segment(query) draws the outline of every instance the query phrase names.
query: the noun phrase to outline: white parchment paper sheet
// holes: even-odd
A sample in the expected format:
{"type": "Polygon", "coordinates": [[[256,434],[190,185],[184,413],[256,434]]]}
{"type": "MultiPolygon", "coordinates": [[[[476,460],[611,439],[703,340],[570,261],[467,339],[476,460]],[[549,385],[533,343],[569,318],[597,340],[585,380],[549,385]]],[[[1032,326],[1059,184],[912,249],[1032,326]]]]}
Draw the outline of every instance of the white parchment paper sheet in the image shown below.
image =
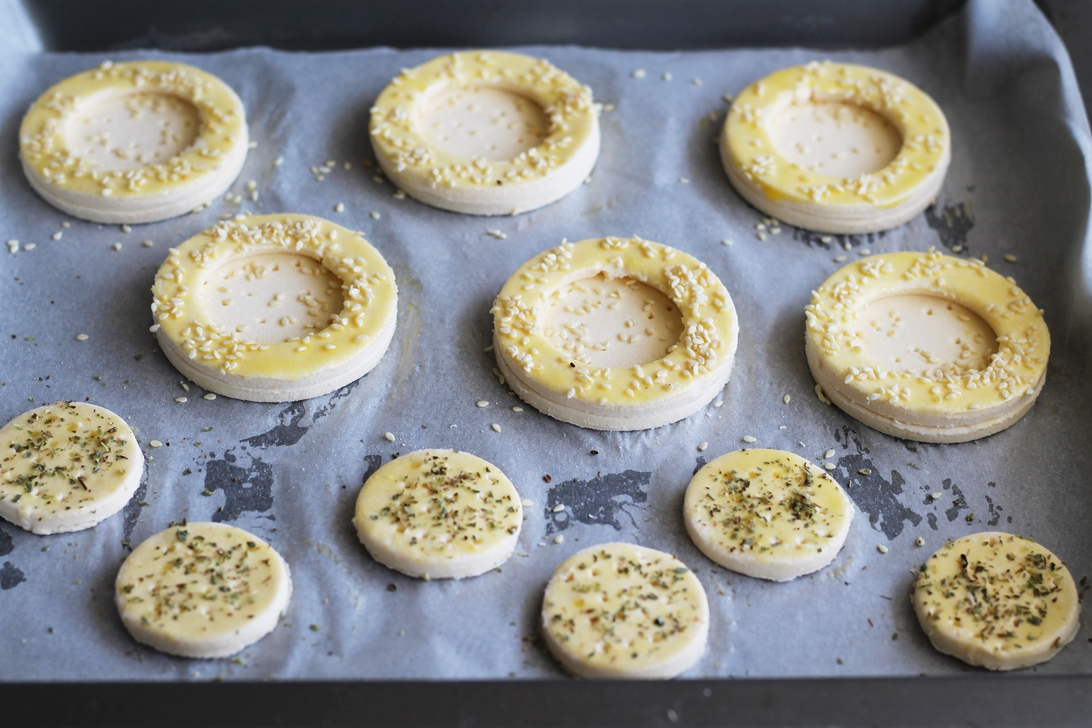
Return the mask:
{"type": "MultiPolygon", "coordinates": [[[[124,53],[110,59],[173,57],[216,73],[241,94],[256,142],[233,192],[255,180],[261,199],[238,206],[219,200],[200,213],[124,231],[66,218],[32,193],[19,168],[16,133],[24,110],[48,86],[105,59],[104,55],[0,54],[0,240],[19,239],[17,255],[0,248],[0,421],[47,401],[87,398],[122,414],[144,439],[167,443],[150,455],[142,490],[123,512],[89,531],[40,538],[0,522],[0,679],[382,678],[555,677],[562,673],[538,643],[541,592],[554,567],[577,549],[610,540],[631,541],[673,552],[696,570],[711,599],[710,648],[688,676],[947,675],[967,668],[929,648],[907,603],[913,570],[946,539],[993,527],[1036,538],[1064,558],[1078,579],[1092,570],[1088,467],[1089,191],[1087,122],[1063,46],[1030,2],[978,2],[909,46],[876,51],[821,53],[800,49],[643,53],[564,47],[528,47],[590,86],[604,105],[602,154],[590,182],[553,206],[517,217],[477,218],[442,212],[403,198],[369,171],[368,108],[392,76],[441,52],[370,50],[312,54],[255,49],[204,55],[124,53]],[[562,424],[520,405],[492,373],[490,302],[508,276],[524,259],[561,241],[630,233],[672,245],[705,261],[727,284],[740,314],[742,345],[722,402],[666,428],[634,433],[602,433],[562,424]],[[834,257],[933,247],[964,256],[989,255],[990,266],[1015,279],[1045,311],[1054,344],[1048,383],[1032,412],[1010,430],[979,442],[941,446],[908,443],[879,434],[816,399],[802,349],[803,311],[811,290],[839,266],[834,257]],[[310,212],[362,230],[395,269],[400,290],[398,329],[390,350],[372,374],[334,394],[288,405],[205,399],[196,385],[187,393],[148,332],[151,281],[167,250],[231,212],[310,212]],[[948,115],[954,138],[952,165],[936,206],[901,228],[879,235],[825,238],[786,225],[762,243],[754,233],[761,214],[743,202],[728,185],[713,144],[731,95],[770,71],[823,57],[872,65],[905,77],[931,94],[948,115]],[[130,640],[113,609],[113,580],[127,548],[181,518],[233,522],[271,541],[291,564],[296,593],[281,626],[234,661],[190,661],[163,656],[130,640]],[[744,436],[818,460],[828,448],[858,508],[846,548],[825,571],[785,584],[764,583],[714,568],[688,540],[681,521],[681,494],[702,462],[741,446],[744,436]],[[532,502],[515,557],[494,573],[459,582],[419,582],[380,567],[358,544],[349,520],[362,479],[393,455],[427,446],[465,449],[498,464],[532,502]],[[328,159],[338,164],[320,183],[309,170],[328,159]]],[[[1088,672],[1092,664],[1088,627],[1040,673],[1088,672]]]]}

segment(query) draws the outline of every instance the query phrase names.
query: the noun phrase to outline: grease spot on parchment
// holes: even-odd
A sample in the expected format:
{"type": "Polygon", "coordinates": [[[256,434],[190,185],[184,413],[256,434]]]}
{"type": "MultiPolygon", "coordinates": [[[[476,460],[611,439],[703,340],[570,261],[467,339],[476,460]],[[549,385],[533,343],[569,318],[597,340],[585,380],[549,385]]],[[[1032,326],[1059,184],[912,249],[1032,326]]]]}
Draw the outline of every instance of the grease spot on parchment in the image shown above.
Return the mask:
{"type": "Polygon", "coordinates": [[[367,465],[366,469],[361,480],[362,484],[368,480],[378,469],[383,464],[383,457],[380,455],[374,454],[376,455],[366,455],[364,459],[367,465]]]}
{"type": "Polygon", "coordinates": [[[958,517],[960,512],[969,509],[966,499],[962,491],[958,485],[954,484],[950,478],[947,478],[942,481],[942,486],[943,490],[950,491],[954,498],[950,499],[951,505],[945,510],[945,514],[949,522],[953,521],[958,517]]]}
{"type": "Polygon", "coordinates": [[[938,211],[938,205],[932,205],[925,210],[925,218],[929,227],[936,231],[942,246],[954,252],[969,253],[969,248],[967,242],[969,232],[974,226],[973,216],[967,203],[961,202],[954,205],[945,205],[938,211]],[[961,246],[958,251],[954,250],[957,246],[961,246]]]}
{"type": "Polygon", "coordinates": [[[8,590],[27,580],[24,573],[10,562],[5,562],[0,569],[0,590],[8,590]]]}
{"type": "Polygon", "coordinates": [[[917,527],[923,517],[901,503],[897,496],[902,493],[906,481],[899,471],[890,470],[890,479],[884,478],[879,469],[870,458],[866,457],[870,452],[861,443],[856,432],[847,426],[835,430],[835,439],[846,449],[852,445],[855,452],[838,458],[836,471],[838,481],[845,484],[853,480],[853,485],[845,489],[859,509],[868,515],[869,522],[875,530],[879,530],[890,540],[895,539],[904,529],[907,521],[917,527]]]}
{"type": "Polygon", "coordinates": [[[148,485],[148,470],[145,468],[141,482],[134,494],[126,504],[123,509],[123,540],[130,541],[132,534],[139,519],[146,497],[148,485]]]}
{"type": "Polygon", "coordinates": [[[11,553],[15,549],[14,541],[10,535],[0,528],[0,556],[4,556],[11,553]]]}
{"type": "Polygon", "coordinates": [[[793,227],[793,240],[803,242],[808,248],[818,248],[826,250],[847,250],[861,247],[867,244],[871,245],[886,236],[886,232],[870,233],[862,235],[840,235],[814,232],[793,227]]]}
{"type": "Polygon", "coordinates": [[[696,466],[692,474],[692,475],[696,475],[699,470],[707,464],[706,458],[702,456],[696,457],[696,466]]]}
{"type": "Polygon", "coordinates": [[[589,525],[603,524],[612,526],[617,531],[622,530],[621,516],[625,516],[635,528],[637,523],[630,509],[647,502],[647,489],[652,473],[628,470],[621,473],[602,475],[587,481],[573,480],[566,481],[548,491],[544,513],[547,535],[567,529],[574,520],[589,525]],[[553,508],[563,504],[565,509],[555,513],[553,508]]]}

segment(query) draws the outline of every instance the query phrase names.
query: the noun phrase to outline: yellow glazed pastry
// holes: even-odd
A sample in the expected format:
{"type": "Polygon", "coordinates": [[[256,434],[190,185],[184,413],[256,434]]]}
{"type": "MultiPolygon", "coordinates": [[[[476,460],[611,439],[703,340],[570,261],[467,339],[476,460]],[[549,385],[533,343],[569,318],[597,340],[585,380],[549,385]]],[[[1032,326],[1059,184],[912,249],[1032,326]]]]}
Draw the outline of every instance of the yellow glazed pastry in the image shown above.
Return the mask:
{"type": "Polygon", "coordinates": [[[705,555],[725,568],[751,576],[776,581],[785,581],[819,570],[833,561],[845,542],[854,512],[853,504],[837,482],[821,469],[798,455],[780,450],[754,449],[731,452],[708,463],[695,474],[686,491],[683,509],[684,521],[690,537],[705,555]]]}
{"type": "Polygon", "coordinates": [[[1075,637],[1079,628],[1080,603],[1076,586],[1068,569],[1053,553],[1029,539],[1000,532],[984,532],[963,537],[942,547],[922,565],[911,598],[919,622],[935,648],[969,664],[995,670],[1011,670],[1041,663],[1050,659],[1075,637]]]}
{"type": "Polygon", "coordinates": [[[499,566],[509,558],[517,542],[523,519],[521,500],[515,486],[495,465],[468,453],[442,449],[420,450],[400,457],[379,468],[364,484],[358,497],[353,521],[361,542],[378,562],[410,576],[427,579],[477,576],[499,566]]]}
{"type": "Polygon", "coordinates": [[[811,230],[835,233],[861,233],[889,229],[910,220],[931,203],[939,191],[950,160],[950,131],[943,113],[929,96],[906,80],[880,70],[858,65],[814,62],[807,65],[782,69],[750,85],[734,99],[720,138],[721,159],[731,184],[752,205],[777,219],[811,230]]]}
{"type": "Polygon", "coordinates": [[[732,299],[723,284],[706,265],[687,254],[664,245],[635,238],[609,237],[559,245],[526,261],[507,281],[494,303],[494,345],[499,368],[511,388],[528,403],[556,419],[594,429],[631,430],[657,427],[691,415],[715,397],[730,377],[738,340],[738,322],[732,299]]]}
{"type": "Polygon", "coordinates": [[[48,89],[29,109],[20,128],[20,153],[24,171],[32,187],[50,204],[75,217],[103,223],[143,223],[159,221],[188,212],[222,194],[238,176],[248,152],[248,132],[243,104],[233,90],[218,78],[195,67],[175,62],[148,60],[113,64],[108,61],[96,68],[73,76],[48,89]]]}
{"type": "Polygon", "coordinates": [[[371,110],[370,133],[373,148],[384,173],[408,194],[429,205],[466,214],[487,215],[514,214],[538,208],[560,199],[581,184],[593,168],[600,148],[599,107],[592,100],[592,91],[546,61],[519,54],[496,51],[465,51],[437,57],[413,69],[405,69],[383,90],[371,110]]]}
{"type": "Polygon", "coordinates": [[[693,666],[701,657],[708,637],[709,611],[706,594],[698,578],[677,558],[653,549],[625,543],[610,543],[583,549],[559,565],[546,587],[542,610],[542,627],[546,645],[566,670],[579,677],[618,679],[662,679],[675,677],[693,666]]]}
{"type": "Polygon", "coordinates": [[[280,555],[265,541],[238,527],[217,523],[190,523],[168,528],[141,543],[124,561],[115,581],[115,600],[123,623],[136,640],[168,654],[199,658],[227,657],[249,646],[273,630],[289,604],[292,588],[289,568],[280,555]]]}
{"type": "Polygon", "coordinates": [[[844,411],[875,429],[901,438],[931,442],[962,442],[990,435],[1011,426],[1031,408],[1044,385],[1050,348],[1049,332],[1040,311],[1014,281],[988,269],[978,260],[944,256],[931,250],[927,252],[900,252],[865,258],[840,268],[814,292],[806,308],[806,353],[812,374],[827,396],[844,411]]]}
{"type": "Polygon", "coordinates": [[[178,370],[205,389],[235,398],[256,401],[291,401],[323,395],[360,378],[375,366],[389,345],[395,328],[397,292],[394,274],[380,253],[358,234],[321,218],[291,214],[276,214],[221,222],[172,249],[154,279],[152,310],[157,336],[165,354],[178,370]]]}
{"type": "Polygon", "coordinates": [[[144,459],[133,432],[120,416],[100,406],[76,402],[59,402],[31,410],[10,421],[0,431],[0,517],[36,534],[64,533],[89,528],[121,510],[138,488],[142,476],[144,459]]]}

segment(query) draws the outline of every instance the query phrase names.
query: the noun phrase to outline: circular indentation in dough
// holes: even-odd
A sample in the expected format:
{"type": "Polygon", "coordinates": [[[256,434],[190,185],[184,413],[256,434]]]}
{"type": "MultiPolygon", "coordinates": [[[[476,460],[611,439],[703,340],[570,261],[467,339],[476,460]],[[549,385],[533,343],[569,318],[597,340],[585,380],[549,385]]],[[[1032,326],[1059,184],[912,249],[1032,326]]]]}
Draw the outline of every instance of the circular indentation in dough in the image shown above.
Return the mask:
{"type": "Polygon", "coordinates": [[[485,215],[514,214],[542,207],[565,196],[585,180],[597,161],[600,139],[597,104],[593,102],[591,90],[545,60],[500,51],[470,51],[440,56],[412,69],[406,69],[385,88],[371,109],[370,136],[377,159],[387,176],[408,194],[429,205],[462,213],[485,215]]]}
{"type": "Polygon", "coordinates": [[[948,542],[922,565],[911,598],[919,622],[935,648],[969,664],[995,670],[1011,670],[1041,663],[1050,659],[1075,637],[1079,628],[1080,603],[1076,586],[1068,569],[1052,552],[1029,539],[1000,532],[982,532],[948,542]]]}
{"type": "Polygon", "coordinates": [[[245,111],[237,94],[220,79],[192,66],[172,62],[147,60],[113,64],[106,62],[95,69],[72,76],[47,90],[29,109],[20,128],[20,153],[24,171],[32,187],[50,204],[76,217],[104,223],[147,223],[186,213],[223,193],[237,177],[246,158],[248,139],[245,111]]]}
{"type": "Polygon", "coordinates": [[[397,289],[394,274],[380,253],[359,234],[320,218],[293,214],[276,214],[221,222],[172,249],[155,278],[152,308],[158,339],[170,362],[191,380],[212,392],[250,401],[290,401],[323,395],[360,378],[376,365],[392,339],[396,320],[397,289]]]}
{"type": "Polygon", "coordinates": [[[662,291],[629,277],[608,278],[603,272],[591,277],[573,281],[560,287],[549,297],[543,332],[556,348],[593,366],[600,367],[622,368],[649,364],[666,356],[670,348],[677,343],[682,329],[681,316],[677,307],[662,291]]]}
{"type": "Polygon", "coordinates": [[[888,229],[908,221],[932,202],[940,188],[950,160],[950,132],[943,112],[927,94],[894,74],[862,66],[826,62],[782,69],[752,84],[734,99],[720,138],[721,158],[730,182],[747,202],[777,219],[812,230],[836,233],[862,233],[888,229]]]}
{"type": "Polygon", "coordinates": [[[523,519],[521,499],[515,487],[498,467],[470,453],[441,449],[420,450],[400,457],[379,468],[365,483],[358,496],[353,522],[361,542],[378,562],[410,576],[421,578],[462,578],[480,575],[504,563],[515,549],[523,519]]]}
{"type": "Polygon", "coordinates": [[[136,640],[166,653],[195,658],[227,657],[249,646],[273,630],[289,604],[292,588],[289,568],[277,551],[259,537],[235,526],[205,522],[173,526],[143,541],[124,561],[115,581],[115,600],[123,623],[136,640]]]}
{"type": "MultiPolygon", "coordinates": [[[[633,430],[657,427],[686,417],[713,399],[730,377],[738,340],[738,323],[731,297],[719,279],[705,264],[678,250],[652,241],[610,237],[562,244],[525,262],[507,281],[494,303],[494,343],[498,366],[510,387],[525,401],[551,417],[585,427],[609,430],[633,430]],[[565,331],[552,322],[550,313],[559,292],[571,291],[573,282],[587,282],[590,287],[606,281],[635,282],[660,292],[680,316],[677,330],[665,303],[655,301],[640,324],[636,313],[623,320],[623,331],[636,331],[637,340],[657,338],[654,347],[641,349],[628,342],[590,337],[582,344],[579,331],[565,331]],[[606,357],[641,358],[660,347],[658,321],[676,334],[665,355],[653,361],[621,367],[595,364],[606,357]],[[606,350],[593,353],[590,346],[606,342],[606,350]],[[652,328],[655,336],[644,336],[644,328],[652,328]],[[634,327],[625,327],[626,320],[634,320],[634,327]]],[[[610,291],[604,287],[603,303],[586,315],[589,320],[605,308],[612,318],[610,291]]]]}
{"type": "Polygon", "coordinates": [[[961,442],[984,437],[1009,427],[1029,410],[1044,385],[1051,338],[1040,311],[1014,282],[986,268],[980,261],[942,255],[931,250],[925,253],[902,252],[869,257],[841,268],[812,293],[811,302],[806,308],[806,351],[811,372],[828,397],[843,410],[873,428],[898,437],[929,442],[961,442]],[[875,341],[891,338],[893,346],[877,346],[875,341]],[[905,324],[893,328],[892,313],[905,324]]]}
{"type": "Polygon", "coordinates": [[[546,587],[542,610],[542,627],[546,645],[567,671],[581,678],[658,679],[675,677],[693,666],[703,653],[708,634],[709,612],[707,598],[699,580],[681,561],[661,551],[625,543],[609,543],[584,549],[560,564],[546,587]]]}
{"type": "Polygon", "coordinates": [[[705,465],[692,478],[685,494],[683,512],[685,525],[692,540],[705,555],[725,568],[751,576],[776,581],[786,581],[821,569],[833,561],[842,547],[848,534],[855,507],[839,484],[820,468],[794,453],[767,449],[732,451],[705,465]]]}
{"type": "Polygon", "coordinates": [[[419,128],[432,147],[450,155],[467,159],[485,159],[492,162],[513,159],[542,143],[548,134],[549,120],[541,106],[532,99],[502,88],[452,85],[433,94],[420,111],[419,128]]]}
{"type": "Polygon", "coordinates": [[[99,406],[77,402],[59,402],[31,410],[8,422],[0,431],[0,517],[36,534],[64,533],[89,528],[121,510],[139,486],[143,471],[144,458],[131,429],[119,415],[99,406]]]}

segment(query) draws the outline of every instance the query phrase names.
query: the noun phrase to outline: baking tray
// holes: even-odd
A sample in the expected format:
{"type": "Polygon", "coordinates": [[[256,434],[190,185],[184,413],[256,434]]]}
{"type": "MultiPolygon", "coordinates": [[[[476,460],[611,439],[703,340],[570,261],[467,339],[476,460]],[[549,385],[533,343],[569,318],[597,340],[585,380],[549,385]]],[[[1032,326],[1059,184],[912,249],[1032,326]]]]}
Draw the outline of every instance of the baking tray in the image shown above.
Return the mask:
{"type": "MultiPolygon", "coordinates": [[[[39,714],[16,715],[28,723],[108,725],[145,724],[153,713],[162,725],[193,723],[192,714],[162,710],[162,706],[206,705],[200,722],[222,725],[274,724],[297,725],[369,722],[392,725],[443,725],[457,723],[488,725],[687,725],[771,725],[794,724],[837,725],[973,725],[1078,725],[1088,713],[1092,683],[1088,677],[975,675],[964,677],[908,679],[685,681],[651,684],[594,684],[562,681],[389,682],[246,684],[140,684],[65,684],[65,702],[39,714]]],[[[863,4],[834,5],[831,14],[803,24],[780,23],[783,35],[767,27],[756,35],[773,46],[806,41],[809,45],[882,44],[910,40],[924,15],[934,21],[943,15],[935,3],[901,4],[892,14],[900,28],[877,30],[870,40],[821,30],[855,26],[846,19],[858,18],[863,4]],[[798,36],[784,31],[785,27],[807,31],[798,36]]],[[[173,34],[162,17],[133,34],[97,47],[155,47],[206,49],[258,42],[217,30],[210,41],[188,28],[173,34]]],[[[686,38],[685,27],[675,30],[652,5],[640,7],[654,32],[645,32],[646,47],[726,47],[744,42],[728,33],[686,38]]],[[[306,24],[292,22],[299,30],[287,40],[270,37],[267,42],[282,47],[331,48],[383,43],[370,36],[322,35],[308,46],[306,24]]],[[[6,705],[49,705],[55,684],[8,684],[0,686],[6,705]]],[[[633,47],[600,27],[599,34],[570,30],[571,35],[550,35],[545,40],[611,47],[633,47]]],[[[493,17],[517,27],[535,15],[521,17],[519,4],[505,6],[493,17]]],[[[69,7],[44,3],[30,7],[32,15],[53,12],[70,20],[79,16],[69,7]]],[[[741,4],[724,15],[762,20],[755,4],[741,4]]],[[[484,45],[485,38],[468,37],[464,44],[445,36],[444,45],[484,45]]],[[[516,34],[505,45],[542,41],[543,37],[516,34]]],[[[432,45],[409,36],[391,45],[432,45]]],[[[45,45],[53,50],[86,49],[53,41],[45,45]]],[[[93,37],[95,26],[85,19],[75,23],[93,37]]],[[[206,16],[199,26],[217,27],[216,16],[206,16]]],[[[790,3],[776,6],[783,12],[802,9],[790,3]]],[[[481,5],[478,12],[498,11],[496,5],[481,5]]],[[[594,30],[596,22],[576,23],[594,30]]],[[[574,7],[567,17],[581,19],[574,7]]],[[[383,13],[364,16],[382,20],[383,13]]]]}

